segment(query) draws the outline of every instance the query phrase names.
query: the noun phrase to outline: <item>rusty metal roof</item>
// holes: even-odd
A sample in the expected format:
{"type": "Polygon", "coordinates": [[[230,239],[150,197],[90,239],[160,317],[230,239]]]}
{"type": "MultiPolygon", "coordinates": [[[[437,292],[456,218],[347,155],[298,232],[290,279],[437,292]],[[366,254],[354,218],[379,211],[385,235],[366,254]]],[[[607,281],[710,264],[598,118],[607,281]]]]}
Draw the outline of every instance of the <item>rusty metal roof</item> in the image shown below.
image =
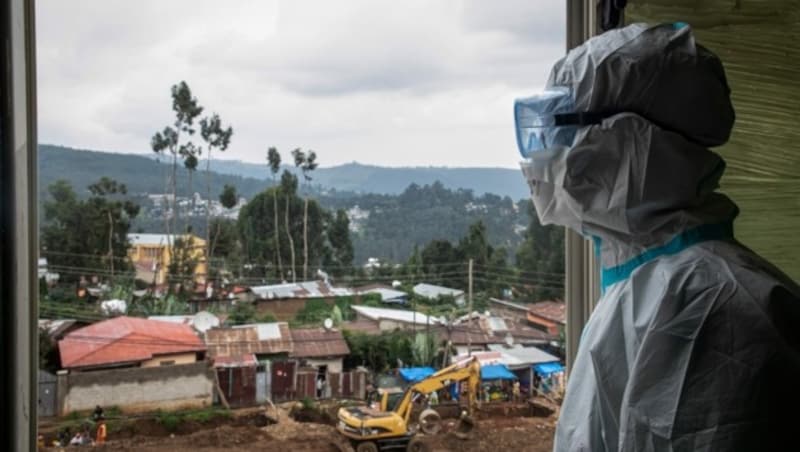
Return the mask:
{"type": "Polygon", "coordinates": [[[302,329],[292,329],[291,332],[294,348],[290,356],[300,358],[311,358],[328,357],[348,355],[350,351],[342,335],[341,331],[337,330],[326,330],[323,328],[304,328],[302,329]]]}
{"type": "Polygon", "coordinates": [[[563,324],[565,323],[565,303],[554,301],[543,301],[528,305],[529,313],[549,320],[563,324]]]}
{"type": "Polygon", "coordinates": [[[292,339],[287,322],[276,323],[280,337],[263,340],[259,338],[259,327],[255,325],[232,328],[219,328],[208,330],[204,336],[209,355],[214,358],[221,356],[233,357],[250,354],[269,354],[290,353],[292,349],[292,339]]]}
{"type": "Polygon", "coordinates": [[[248,367],[256,367],[258,364],[255,355],[251,354],[245,354],[247,355],[235,356],[218,356],[213,360],[214,362],[213,366],[216,368],[225,368],[248,367]]]}

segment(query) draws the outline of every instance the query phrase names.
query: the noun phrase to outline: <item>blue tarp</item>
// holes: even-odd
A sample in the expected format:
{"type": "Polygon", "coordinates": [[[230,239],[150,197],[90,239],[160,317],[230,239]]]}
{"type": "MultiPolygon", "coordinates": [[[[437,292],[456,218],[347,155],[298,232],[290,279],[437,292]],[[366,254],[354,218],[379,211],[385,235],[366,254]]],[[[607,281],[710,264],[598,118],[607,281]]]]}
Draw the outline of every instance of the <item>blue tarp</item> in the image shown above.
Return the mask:
{"type": "Polygon", "coordinates": [[[549,376],[550,374],[564,371],[564,367],[560,363],[556,362],[552,362],[546,363],[537,364],[533,366],[535,372],[544,377],[549,376]]]}
{"type": "Polygon", "coordinates": [[[517,379],[516,375],[511,372],[505,365],[499,364],[493,365],[487,365],[481,366],[481,380],[510,380],[517,379]]]}
{"type": "Polygon", "coordinates": [[[416,367],[412,368],[400,368],[399,371],[401,377],[407,382],[412,383],[417,382],[435,373],[434,369],[430,367],[416,367]]]}

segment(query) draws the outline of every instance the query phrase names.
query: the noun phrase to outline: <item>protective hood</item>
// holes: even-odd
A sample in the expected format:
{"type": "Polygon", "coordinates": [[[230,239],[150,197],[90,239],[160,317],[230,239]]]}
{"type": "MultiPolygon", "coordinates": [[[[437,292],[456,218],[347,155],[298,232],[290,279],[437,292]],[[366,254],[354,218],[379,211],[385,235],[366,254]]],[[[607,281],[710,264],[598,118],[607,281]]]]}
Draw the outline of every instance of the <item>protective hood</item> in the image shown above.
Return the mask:
{"type": "Polygon", "coordinates": [[[604,268],[615,266],[657,245],[664,244],[677,234],[700,225],[730,223],[738,213],[738,208],[728,197],[715,192],[726,165],[719,155],[687,140],[678,134],[661,129],[636,114],[620,114],[606,120],[600,125],[585,128],[577,134],[573,147],[536,153],[522,165],[524,173],[531,186],[533,199],[541,224],[556,224],[568,227],[586,236],[600,239],[604,268]]]}
{"type": "Polygon", "coordinates": [[[600,240],[604,267],[615,266],[655,246],[665,244],[676,235],[694,227],[709,224],[729,224],[739,212],[735,204],[723,195],[715,193],[725,167],[724,160],[704,146],[724,143],[730,134],[734,116],[722,65],[715,56],[695,43],[689,27],[668,25],[652,27],[636,24],[595,37],[571,52],[555,65],[546,88],[567,87],[573,93],[576,112],[612,112],[598,123],[580,128],[571,147],[558,147],[534,153],[522,165],[541,224],[558,224],[600,240]]]}
{"type": "Polygon", "coordinates": [[[729,89],[722,64],[714,54],[696,43],[690,27],[683,24],[669,24],[654,26],[634,24],[624,28],[610,31],[589,40],[571,51],[553,67],[546,88],[569,88],[573,93],[576,112],[616,113],[627,112],[637,113],[662,128],[678,132],[689,140],[708,147],[721,145],[728,140],[735,118],[729,89]]]}

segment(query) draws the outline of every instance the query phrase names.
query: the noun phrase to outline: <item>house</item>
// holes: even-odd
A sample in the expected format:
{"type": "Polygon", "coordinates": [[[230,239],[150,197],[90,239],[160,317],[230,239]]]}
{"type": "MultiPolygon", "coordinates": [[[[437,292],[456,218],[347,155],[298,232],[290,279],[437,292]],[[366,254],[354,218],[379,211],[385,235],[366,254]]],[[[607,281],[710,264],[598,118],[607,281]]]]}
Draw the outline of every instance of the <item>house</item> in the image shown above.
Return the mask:
{"type": "Polygon", "coordinates": [[[293,349],[289,356],[298,360],[300,368],[304,368],[305,372],[299,372],[297,377],[304,376],[299,384],[306,391],[302,393],[308,397],[313,384],[315,396],[325,398],[341,394],[345,383],[349,384],[349,376],[346,383],[343,376],[343,358],[351,352],[340,330],[321,328],[299,328],[291,330],[293,349]],[[319,381],[320,387],[316,386],[319,381]]]}
{"type": "Polygon", "coordinates": [[[489,306],[492,313],[508,321],[509,320],[516,322],[527,323],[528,306],[510,301],[493,298],[489,298],[489,306]]]}
{"type": "Polygon", "coordinates": [[[290,330],[293,346],[289,356],[301,360],[305,365],[317,368],[320,374],[329,373],[341,373],[343,369],[342,359],[351,352],[341,332],[336,329],[314,328],[298,328],[290,330]]]}
{"type": "Polygon", "coordinates": [[[527,318],[530,325],[536,328],[546,332],[552,336],[558,337],[564,329],[566,316],[565,307],[565,303],[558,301],[544,301],[528,305],[528,309],[527,318]]]}
{"type": "Polygon", "coordinates": [[[287,321],[292,319],[305,307],[307,302],[312,299],[322,300],[327,304],[332,307],[337,297],[353,296],[355,294],[350,289],[334,287],[326,280],[271,285],[255,286],[250,287],[256,308],[259,313],[269,312],[281,321],[287,321]]]}
{"type": "Polygon", "coordinates": [[[457,305],[463,305],[465,301],[464,291],[425,283],[421,283],[414,286],[412,290],[416,295],[430,300],[434,300],[442,296],[453,297],[457,305]]]}
{"type": "Polygon", "coordinates": [[[194,262],[193,276],[196,283],[204,283],[207,274],[206,241],[192,234],[176,235],[158,234],[130,233],[127,237],[130,244],[128,255],[136,268],[136,278],[151,283],[158,285],[167,283],[168,268],[173,262],[172,250],[176,243],[183,244],[184,250],[176,250],[176,255],[182,255],[194,262]]]}
{"type": "Polygon", "coordinates": [[[121,316],[92,324],[66,334],[58,344],[62,368],[74,371],[85,371],[126,367],[153,367],[195,363],[204,358],[206,346],[189,325],[130,317],[121,316]]]}
{"type": "Polygon", "coordinates": [[[381,298],[381,302],[385,304],[406,305],[408,304],[408,293],[389,288],[373,288],[359,293],[370,294],[378,294],[381,298]]]}
{"type": "Polygon", "coordinates": [[[356,320],[364,321],[365,320],[374,322],[380,331],[392,331],[398,329],[424,329],[428,326],[434,326],[440,324],[440,319],[418,312],[406,310],[391,309],[371,307],[356,305],[350,307],[356,314],[356,320]]]}
{"type": "Polygon", "coordinates": [[[231,328],[216,328],[207,330],[204,334],[205,343],[208,348],[208,354],[215,362],[218,357],[237,358],[247,355],[255,355],[261,361],[271,358],[287,358],[292,350],[292,339],[288,324],[283,322],[275,323],[262,323],[236,326],[231,328]]]}

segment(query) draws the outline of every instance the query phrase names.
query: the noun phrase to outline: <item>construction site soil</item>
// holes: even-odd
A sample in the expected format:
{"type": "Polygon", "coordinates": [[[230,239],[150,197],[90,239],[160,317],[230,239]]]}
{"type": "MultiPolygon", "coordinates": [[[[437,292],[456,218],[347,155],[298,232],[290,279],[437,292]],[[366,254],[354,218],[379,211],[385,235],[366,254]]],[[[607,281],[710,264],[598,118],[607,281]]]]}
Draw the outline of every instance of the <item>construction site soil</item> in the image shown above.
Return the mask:
{"type": "MultiPolygon", "coordinates": [[[[185,422],[169,431],[154,419],[144,418],[125,423],[110,434],[108,443],[94,450],[157,451],[184,452],[201,450],[205,452],[228,450],[298,452],[339,452],[352,450],[333,426],[335,417],[330,414],[334,408],[311,410],[292,405],[277,407],[234,411],[232,415],[201,423],[185,422]]],[[[454,432],[456,421],[451,418],[443,418],[441,431],[434,435],[420,435],[430,452],[457,451],[518,451],[543,452],[552,450],[557,409],[534,409],[529,405],[496,405],[489,409],[483,408],[477,418],[477,426],[466,440],[457,438],[454,432]]],[[[54,451],[62,448],[47,448],[54,451]]]]}

